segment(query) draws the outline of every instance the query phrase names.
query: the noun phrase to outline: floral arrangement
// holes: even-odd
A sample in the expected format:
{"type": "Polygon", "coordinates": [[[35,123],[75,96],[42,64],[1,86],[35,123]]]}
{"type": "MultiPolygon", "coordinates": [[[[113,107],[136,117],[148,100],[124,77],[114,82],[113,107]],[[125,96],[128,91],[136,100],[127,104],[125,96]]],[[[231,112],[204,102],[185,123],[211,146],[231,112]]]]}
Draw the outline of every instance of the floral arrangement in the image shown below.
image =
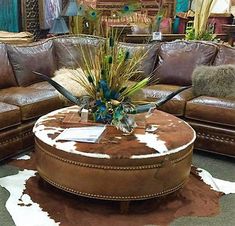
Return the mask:
{"type": "Polygon", "coordinates": [[[87,107],[92,114],[95,122],[114,125],[118,128],[125,132],[131,132],[135,125],[135,122],[128,116],[128,112],[135,109],[134,104],[130,96],[148,84],[149,78],[146,78],[138,82],[130,83],[130,80],[136,75],[141,73],[139,65],[147,53],[142,50],[135,52],[131,54],[127,49],[121,48],[115,34],[105,39],[104,43],[101,43],[95,56],[91,56],[89,53],[89,48],[81,47],[81,51],[84,61],[84,65],[79,65],[83,72],[84,73],[78,73],[74,70],[74,80],[84,88],[91,101],[87,107]]]}
{"type": "Polygon", "coordinates": [[[80,65],[79,69],[73,71],[73,78],[78,87],[82,87],[85,91],[86,95],[81,97],[76,97],[59,84],[47,76],[37,72],[34,72],[41,76],[57,89],[59,92],[72,102],[88,110],[93,119],[93,121],[101,123],[114,125],[119,129],[126,133],[131,133],[137,124],[129,114],[133,114],[150,111],[150,109],[154,109],[170,99],[185,88],[181,88],[180,90],[169,95],[163,99],[155,103],[150,103],[142,105],[138,105],[131,97],[134,93],[145,87],[149,83],[150,76],[144,79],[138,81],[138,74],[141,75],[140,64],[147,53],[146,50],[142,49],[131,54],[128,49],[122,48],[113,34],[112,33],[104,40],[106,41],[100,43],[99,47],[95,55],[92,55],[90,48],[88,47],[81,46],[80,50],[84,61],[84,65],[80,65]],[[137,82],[129,82],[134,76],[137,82]]]}

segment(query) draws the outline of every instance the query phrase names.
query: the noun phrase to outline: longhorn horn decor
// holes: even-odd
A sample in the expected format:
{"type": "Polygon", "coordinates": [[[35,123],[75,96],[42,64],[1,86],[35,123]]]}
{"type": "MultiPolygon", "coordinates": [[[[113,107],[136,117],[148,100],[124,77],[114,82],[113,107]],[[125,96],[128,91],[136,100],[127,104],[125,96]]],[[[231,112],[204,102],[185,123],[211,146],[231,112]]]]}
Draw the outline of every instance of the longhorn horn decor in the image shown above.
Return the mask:
{"type": "MultiPolygon", "coordinates": [[[[145,87],[149,82],[151,76],[140,79],[143,72],[142,64],[144,59],[150,50],[146,50],[145,46],[140,46],[137,51],[132,52],[127,48],[123,47],[117,40],[117,35],[112,31],[103,41],[99,43],[95,54],[90,50],[89,43],[78,46],[78,50],[81,55],[82,61],[81,65],[77,65],[77,69],[72,70],[72,78],[74,82],[74,89],[83,87],[86,96],[77,97],[68,90],[49,77],[41,73],[33,71],[33,72],[50,83],[56,90],[73,103],[80,106],[81,108],[86,108],[92,115],[95,122],[113,125],[125,133],[131,133],[136,126],[134,119],[128,115],[131,114],[143,113],[157,108],[188,87],[184,87],[155,102],[142,105],[138,105],[131,97],[138,91],[145,87]],[[137,79],[138,82],[130,83],[133,78],[137,79]]],[[[152,48],[156,48],[153,44],[152,48]]]]}

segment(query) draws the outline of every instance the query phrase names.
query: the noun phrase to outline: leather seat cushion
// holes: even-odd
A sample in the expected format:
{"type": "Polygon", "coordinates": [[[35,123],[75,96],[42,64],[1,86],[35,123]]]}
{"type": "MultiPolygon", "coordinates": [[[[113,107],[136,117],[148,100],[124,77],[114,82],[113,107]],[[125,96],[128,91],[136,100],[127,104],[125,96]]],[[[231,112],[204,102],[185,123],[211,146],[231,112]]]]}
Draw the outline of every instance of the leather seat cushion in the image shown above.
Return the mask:
{"type": "MultiPolygon", "coordinates": [[[[157,85],[149,86],[139,91],[133,95],[132,99],[137,100],[141,100],[149,102],[153,102],[160,99],[181,88],[180,86],[167,85],[163,84],[161,84],[157,85]]],[[[186,90],[185,90],[179,94],[174,97],[174,98],[163,105],[159,108],[159,109],[177,116],[183,116],[185,111],[186,101],[192,99],[194,96],[191,88],[190,88],[186,90]]]]}
{"type": "Polygon", "coordinates": [[[16,106],[0,102],[0,130],[1,130],[14,126],[19,125],[21,122],[21,117],[20,108],[16,106]]]}
{"type": "Polygon", "coordinates": [[[38,89],[47,90],[54,90],[55,92],[55,88],[47,82],[45,81],[41,82],[35,83],[29,86],[26,87],[29,88],[38,89]]]}
{"type": "Polygon", "coordinates": [[[48,76],[53,76],[54,71],[57,69],[56,61],[53,44],[52,40],[44,41],[23,46],[17,46],[9,45],[7,46],[9,58],[13,68],[17,82],[19,86],[27,86],[34,83],[38,82],[42,80],[40,76],[34,74],[33,71],[39,72],[44,74],[48,76]]]}
{"type": "Polygon", "coordinates": [[[220,45],[219,48],[219,50],[217,54],[213,64],[216,66],[226,64],[235,64],[235,48],[223,45],[220,45]]]}
{"type": "Polygon", "coordinates": [[[231,127],[235,127],[235,99],[232,100],[223,98],[211,97],[205,96],[201,96],[187,102],[186,107],[185,117],[189,119],[192,119],[200,121],[207,122],[219,125],[226,125],[231,127]]]}
{"type": "Polygon", "coordinates": [[[0,90],[0,101],[18,106],[20,107],[21,115],[21,119],[23,120],[27,120],[31,119],[36,118],[58,108],[62,107],[62,102],[59,98],[57,92],[50,90],[46,90],[34,89],[26,87],[11,87],[13,88],[3,89],[5,90],[0,90]]]}
{"type": "MultiPolygon", "coordinates": [[[[174,42],[163,43],[160,48],[159,52],[158,61],[155,72],[154,73],[153,80],[158,82],[162,84],[167,84],[184,86],[192,84],[192,73],[196,66],[201,65],[210,65],[214,59],[215,55],[217,52],[217,46],[215,45],[203,42],[174,41],[174,42]]],[[[152,82],[151,84],[157,84],[152,82]]]]}

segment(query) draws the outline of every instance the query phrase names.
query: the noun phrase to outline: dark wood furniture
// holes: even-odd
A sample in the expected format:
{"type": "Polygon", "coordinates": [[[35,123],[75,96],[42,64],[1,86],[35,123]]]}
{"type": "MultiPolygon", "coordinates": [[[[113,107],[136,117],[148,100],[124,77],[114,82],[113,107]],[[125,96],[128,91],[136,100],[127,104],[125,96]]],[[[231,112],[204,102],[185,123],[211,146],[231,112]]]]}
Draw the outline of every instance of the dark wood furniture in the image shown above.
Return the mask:
{"type": "Polygon", "coordinates": [[[120,25],[122,24],[118,25],[118,24],[116,25],[110,25],[109,28],[113,30],[114,34],[116,34],[119,40],[121,41],[125,41],[125,38],[127,35],[132,33],[132,26],[128,25],[120,25]]]}
{"type": "MultiPolygon", "coordinates": [[[[96,8],[102,11],[104,15],[108,15],[108,16],[112,15],[113,12],[118,11],[122,8],[124,4],[128,4],[126,0],[113,0],[115,1],[107,0],[97,0],[96,4],[96,8]]],[[[162,3],[162,0],[143,0],[141,1],[142,9],[149,15],[156,15],[160,8],[162,3]]],[[[169,1],[167,1],[166,5],[168,4],[169,6],[169,1]]],[[[175,0],[171,0],[171,2],[173,1],[175,0]]]]}
{"type": "MultiPolygon", "coordinates": [[[[151,42],[152,40],[152,34],[126,34],[124,41],[130,43],[144,43],[151,42]]],[[[162,34],[162,40],[163,42],[168,41],[173,41],[179,39],[183,39],[185,38],[185,34],[162,34]]],[[[228,39],[228,35],[224,33],[222,34],[216,34],[217,38],[223,41],[227,41],[228,39]]]]}
{"type": "Polygon", "coordinates": [[[226,34],[227,32],[228,38],[228,43],[232,46],[234,46],[235,36],[235,25],[231,25],[226,24],[222,25],[223,30],[226,34]]]}
{"type": "MultiPolygon", "coordinates": [[[[134,43],[143,43],[150,42],[152,39],[152,34],[127,34],[124,40],[125,42],[134,43]]],[[[162,41],[170,41],[178,39],[183,39],[185,38],[185,34],[162,34],[162,41]]]]}

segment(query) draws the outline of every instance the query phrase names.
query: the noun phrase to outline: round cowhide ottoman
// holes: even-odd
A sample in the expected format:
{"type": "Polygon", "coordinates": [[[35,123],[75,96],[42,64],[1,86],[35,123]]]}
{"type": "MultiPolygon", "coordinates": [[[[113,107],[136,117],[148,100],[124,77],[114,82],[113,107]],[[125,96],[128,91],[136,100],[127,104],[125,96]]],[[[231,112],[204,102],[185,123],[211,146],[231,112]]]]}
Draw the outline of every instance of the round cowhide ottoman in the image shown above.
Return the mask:
{"type": "MultiPolygon", "coordinates": [[[[76,120],[78,109],[77,105],[52,112],[38,119],[34,127],[36,147],[37,168],[40,175],[46,181],[60,189],[82,196],[99,199],[125,201],[148,199],[169,194],[181,188],[186,182],[190,174],[193,145],[195,138],[195,132],[187,123],[169,114],[156,110],[151,116],[147,117],[143,114],[135,116],[138,126],[131,135],[124,134],[113,126],[107,126],[99,142],[100,143],[86,143],[71,141],[63,141],[57,139],[58,135],[66,128],[80,127],[85,125],[76,120]]],[[[94,123],[88,123],[88,125],[94,125],[94,123]]]]}

